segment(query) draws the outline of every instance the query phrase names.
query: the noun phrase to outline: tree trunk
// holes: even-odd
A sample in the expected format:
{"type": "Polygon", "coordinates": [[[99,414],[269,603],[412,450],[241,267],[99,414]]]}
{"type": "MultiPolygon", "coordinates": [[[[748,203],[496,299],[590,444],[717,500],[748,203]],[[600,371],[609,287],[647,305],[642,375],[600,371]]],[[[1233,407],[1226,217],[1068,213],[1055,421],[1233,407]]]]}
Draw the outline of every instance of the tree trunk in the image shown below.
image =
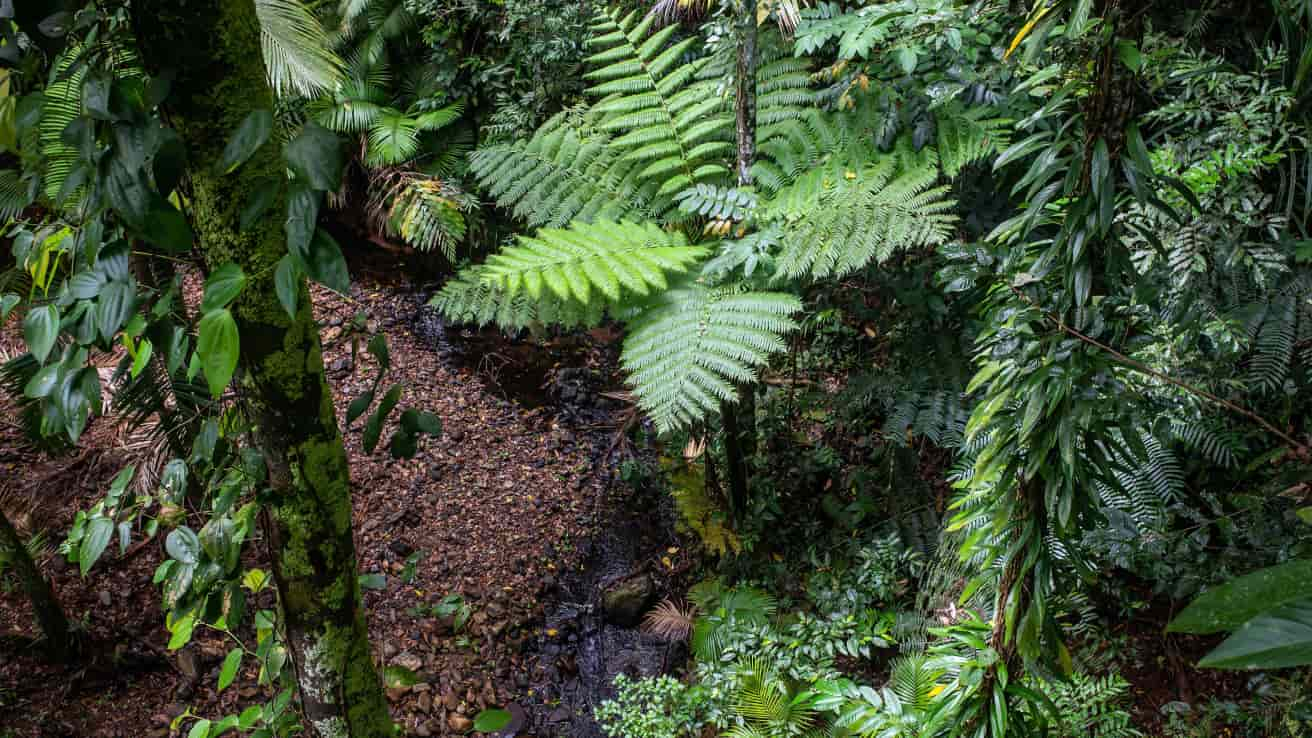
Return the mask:
{"type": "Polygon", "coordinates": [[[373,661],[361,601],[352,531],[349,468],[323,366],[318,328],[312,316],[308,291],[302,281],[296,318],[290,319],[275,297],[274,266],[287,251],[283,225],[285,199],[281,197],[251,228],[241,231],[239,213],[263,178],[283,178],[285,165],[275,140],[264,145],[234,174],[216,172],[226,142],[251,111],[275,107],[261,57],[260,30],[253,0],[137,0],[132,7],[143,58],[152,69],[176,72],[167,106],[188,150],[191,215],[208,269],[234,261],[250,280],[232,308],[240,336],[242,394],[255,422],[254,441],[267,459],[270,489],[264,522],[289,655],[298,680],[308,735],[323,738],[369,738],[394,735],[387,704],[373,661]]]}
{"type": "MultiPolygon", "coordinates": [[[[756,142],[756,101],[757,25],[754,4],[743,0],[738,9],[738,31],[735,79],[735,110],[737,149],[735,172],[739,187],[751,186],[752,181],[751,168],[755,158],[756,142]]],[[[725,437],[726,462],[732,512],[736,522],[741,523],[746,515],[749,498],[749,477],[748,460],[756,451],[755,402],[754,387],[747,382],[737,386],[741,405],[721,403],[721,412],[725,437]]]]}
{"type": "Polygon", "coordinates": [[[9,560],[15,574],[32,604],[37,622],[44,638],[46,649],[51,658],[64,661],[73,651],[72,630],[65,614],[49,582],[42,574],[20,536],[1,508],[0,510],[0,547],[9,552],[9,560]]]}

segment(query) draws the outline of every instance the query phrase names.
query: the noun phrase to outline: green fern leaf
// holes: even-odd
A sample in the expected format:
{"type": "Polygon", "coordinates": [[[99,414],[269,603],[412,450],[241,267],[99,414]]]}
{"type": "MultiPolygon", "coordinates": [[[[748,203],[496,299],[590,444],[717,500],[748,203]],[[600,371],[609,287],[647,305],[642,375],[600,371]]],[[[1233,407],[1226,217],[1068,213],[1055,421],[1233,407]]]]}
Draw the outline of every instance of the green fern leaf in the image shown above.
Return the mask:
{"type": "Polygon", "coordinates": [[[771,355],[786,348],[781,336],[797,328],[789,316],[801,309],[800,300],[789,294],[710,289],[693,282],[664,293],[643,307],[636,319],[632,321],[621,359],[640,404],[662,431],[689,425],[716,411],[721,401],[734,402],[738,397],[734,384],[754,380],[756,368],[766,364],[771,355]]]}

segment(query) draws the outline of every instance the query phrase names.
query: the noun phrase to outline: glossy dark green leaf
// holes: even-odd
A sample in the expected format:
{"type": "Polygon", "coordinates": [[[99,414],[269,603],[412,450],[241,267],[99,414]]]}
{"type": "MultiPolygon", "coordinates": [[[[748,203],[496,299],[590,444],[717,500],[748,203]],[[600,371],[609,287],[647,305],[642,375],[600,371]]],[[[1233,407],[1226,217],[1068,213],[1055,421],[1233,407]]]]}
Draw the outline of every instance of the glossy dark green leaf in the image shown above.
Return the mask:
{"type": "Polygon", "coordinates": [[[41,367],[28,381],[24,387],[23,393],[25,397],[33,399],[43,398],[51,394],[57,384],[61,367],[57,362],[41,367]]]}
{"type": "Polygon", "coordinates": [[[220,396],[231,380],[237,365],[239,353],[239,337],[237,327],[231,313],[224,309],[205,314],[200,321],[197,349],[211,394],[216,398],[220,396]]]}
{"type": "Polygon", "coordinates": [[[230,173],[247,161],[259,148],[267,142],[272,131],[274,119],[271,111],[261,109],[250,112],[226,144],[221,160],[221,169],[225,174],[230,173]]]}
{"type": "Polygon", "coordinates": [[[87,573],[102,555],[112,537],[115,525],[112,519],[98,515],[88,522],[86,535],[79,546],[78,553],[79,570],[83,576],[87,573]]]}
{"type": "Polygon", "coordinates": [[[23,321],[23,336],[29,350],[39,363],[43,364],[53,348],[59,331],[60,317],[58,309],[53,305],[47,305],[42,307],[35,307],[29,310],[23,321]]]}
{"type": "Polygon", "coordinates": [[[1279,606],[1254,618],[1242,626],[1199,662],[1199,666],[1226,669],[1281,669],[1312,664],[1312,597],[1279,606]]]}
{"type": "Polygon", "coordinates": [[[136,229],[145,240],[169,253],[180,253],[189,251],[195,239],[190,225],[183,214],[162,197],[154,195],[145,222],[136,229]]]}
{"type": "Polygon", "coordinates": [[[74,275],[69,281],[70,294],[76,299],[91,299],[97,297],[106,281],[102,273],[91,270],[87,270],[74,275]]]}
{"type": "Polygon", "coordinates": [[[162,130],[160,143],[152,158],[152,169],[157,189],[162,195],[167,196],[177,189],[186,167],[186,149],[179,135],[172,128],[162,130]]]}
{"type": "Polygon", "coordinates": [[[367,346],[368,352],[375,357],[379,364],[380,368],[384,371],[390,368],[390,353],[388,347],[386,336],[380,333],[373,336],[370,340],[367,346]]]}
{"type": "Polygon", "coordinates": [[[308,122],[297,136],[285,146],[284,153],[289,166],[297,177],[313,189],[323,191],[336,191],[339,187],[345,160],[342,152],[341,143],[336,134],[312,122],[308,122]]]}
{"type": "Polygon", "coordinates": [[[346,262],[338,243],[329,235],[321,229],[314,233],[308,252],[302,256],[306,271],[311,279],[341,294],[348,294],[350,287],[350,278],[346,262]]]}
{"type": "Polygon", "coordinates": [[[288,250],[299,257],[305,262],[316,230],[321,193],[300,185],[293,185],[289,190],[287,201],[287,208],[284,228],[287,240],[288,250]]]}
{"type": "Polygon", "coordinates": [[[100,337],[106,341],[111,341],[135,309],[136,296],[135,283],[127,281],[114,281],[105,285],[97,301],[97,326],[100,337]]]}
{"type": "Polygon", "coordinates": [[[171,531],[167,537],[165,543],[167,553],[173,558],[184,564],[194,565],[200,561],[202,548],[199,537],[188,527],[182,526],[171,531]]]}
{"type": "Polygon", "coordinates": [[[297,311],[297,304],[303,276],[302,270],[298,259],[289,253],[285,255],[279,260],[275,272],[275,292],[280,303],[290,318],[294,319],[297,311]]]}
{"type": "Polygon", "coordinates": [[[82,104],[84,109],[95,118],[102,120],[110,120],[114,118],[110,110],[110,100],[113,82],[113,78],[107,71],[95,70],[86,75],[82,84],[82,104]]]}
{"type": "Polygon", "coordinates": [[[201,312],[206,313],[226,307],[239,295],[246,285],[247,280],[246,276],[240,267],[233,263],[225,263],[213,271],[206,279],[201,306],[201,312]]]}
{"type": "Polygon", "coordinates": [[[1312,597],[1312,560],[1299,560],[1266,568],[1209,589],[1197,598],[1168,625],[1167,632],[1207,634],[1234,630],[1259,615],[1286,604],[1312,597]]]}

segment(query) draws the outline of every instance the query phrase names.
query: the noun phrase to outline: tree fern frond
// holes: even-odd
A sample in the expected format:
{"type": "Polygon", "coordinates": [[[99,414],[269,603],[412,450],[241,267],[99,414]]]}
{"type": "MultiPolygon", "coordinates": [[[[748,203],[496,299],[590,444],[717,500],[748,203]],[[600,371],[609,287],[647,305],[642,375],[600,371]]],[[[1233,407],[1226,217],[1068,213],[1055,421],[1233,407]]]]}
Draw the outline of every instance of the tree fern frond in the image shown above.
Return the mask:
{"type": "Polygon", "coordinates": [[[935,144],[944,173],[950,178],[958,177],[964,167],[1001,153],[1009,144],[1007,132],[1010,121],[999,118],[986,118],[983,108],[966,109],[957,104],[949,104],[934,110],[937,129],[935,144]]]}
{"type": "Polygon", "coordinates": [[[513,294],[526,293],[536,301],[547,291],[560,299],[589,303],[594,289],[611,302],[620,300],[622,291],[644,296],[667,287],[669,275],[682,274],[709,252],[706,247],[689,245],[683,234],[666,232],[654,224],[598,221],[590,224],[576,223],[565,229],[540,229],[534,237],[519,236],[517,245],[502,250],[488,259],[482,274],[484,280],[513,294]]]}
{"type": "Polygon", "coordinates": [[[481,275],[481,265],[466,270],[447,282],[439,293],[427,303],[437,309],[448,321],[483,326],[493,324],[505,330],[518,330],[534,324],[557,325],[567,328],[596,326],[605,315],[605,304],[599,301],[589,304],[560,300],[550,296],[536,302],[523,295],[512,295],[484,281],[481,275]]]}
{"type": "Polygon", "coordinates": [[[809,171],[776,195],[766,213],[784,222],[785,246],[778,260],[779,274],[790,278],[842,276],[889,257],[896,248],[908,249],[941,244],[951,236],[956,217],[950,212],[953,205],[944,186],[933,186],[938,174],[935,168],[925,167],[899,172],[890,156],[869,163],[845,160],[809,171]]]}
{"type": "Polygon", "coordinates": [[[801,309],[800,300],[789,294],[712,289],[691,282],[664,293],[643,307],[632,325],[621,358],[640,404],[662,431],[691,424],[716,411],[721,401],[735,402],[738,397],[734,384],[754,380],[756,368],[765,364],[770,355],[786,348],[781,336],[797,327],[789,316],[801,309]]]}
{"type": "Polygon", "coordinates": [[[656,187],[639,181],[637,165],[619,159],[609,145],[609,137],[572,115],[561,113],[549,120],[528,140],[479,148],[470,156],[470,170],[480,184],[501,206],[509,208],[530,225],[562,226],[573,221],[587,222],[598,219],[645,218],[652,215],[648,205],[656,187]]]}

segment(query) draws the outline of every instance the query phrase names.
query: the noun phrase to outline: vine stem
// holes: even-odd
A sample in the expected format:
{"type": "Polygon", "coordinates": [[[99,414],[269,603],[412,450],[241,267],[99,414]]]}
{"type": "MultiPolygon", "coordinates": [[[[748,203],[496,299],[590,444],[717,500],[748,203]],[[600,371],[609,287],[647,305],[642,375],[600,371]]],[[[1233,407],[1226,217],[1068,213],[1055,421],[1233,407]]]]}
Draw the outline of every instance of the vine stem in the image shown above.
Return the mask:
{"type": "Polygon", "coordinates": [[[1299,441],[1253,411],[1238,404],[1152,368],[1141,362],[1131,358],[1112,347],[1069,326],[1060,317],[1042,309],[1016,287],[1009,286],[1013,293],[1025,302],[1036,309],[1061,331],[1087,344],[1095,347],[1109,354],[1125,367],[1168,383],[1250,420],[1296,449],[1302,458],[1312,457],[1312,447],[1299,441]]]}

